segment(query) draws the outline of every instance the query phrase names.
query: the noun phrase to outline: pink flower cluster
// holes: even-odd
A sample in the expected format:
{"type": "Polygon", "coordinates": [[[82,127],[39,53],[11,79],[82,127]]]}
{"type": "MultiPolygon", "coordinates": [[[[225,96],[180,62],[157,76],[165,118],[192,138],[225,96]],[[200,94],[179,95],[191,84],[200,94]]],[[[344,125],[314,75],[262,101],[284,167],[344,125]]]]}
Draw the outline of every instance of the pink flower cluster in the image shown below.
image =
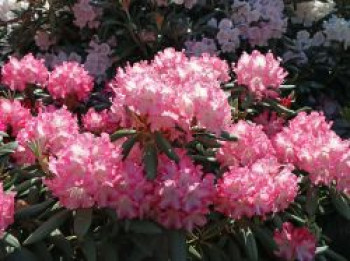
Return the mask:
{"type": "Polygon", "coordinates": [[[274,145],[278,156],[282,162],[288,162],[293,164],[300,169],[308,172],[310,180],[315,184],[330,185],[336,182],[337,188],[344,191],[349,191],[350,187],[350,150],[348,141],[344,141],[331,130],[331,123],[327,123],[325,117],[321,114],[313,111],[310,115],[303,112],[298,114],[299,115],[289,122],[289,126],[283,128],[282,132],[276,135],[274,139],[274,145]]]}
{"type": "Polygon", "coordinates": [[[276,230],[274,234],[274,239],[280,249],[274,254],[286,260],[310,261],[314,260],[316,249],[316,238],[308,229],[303,227],[299,228],[295,227],[290,222],[284,222],[281,231],[276,230]]]}
{"type": "Polygon", "coordinates": [[[123,163],[121,159],[121,151],[120,147],[110,142],[108,134],[102,134],[100,138],[84,132],[67,142],[65,147],[56,153],[56,157],[50,157],[49,168],[54,175],[53,179],[46,179],[45,183],[53,193],[60,200],[61,204],[70,209],[94,207],[110,207],[116,210],[119,219],[146,218],[155,220],[166,227],[191,230],[196,226],[204,225],[206,221],[205,215],[209,213],[209,207],[212,203],[215,193],[214,176],[208,174],[203,178],[203,172],[199,167],[195,166],[189,157],[185,155],[185,151],[177,151],[181,158],[179,166],[162,154],[159,159],[158,176],[154,182],[146,180],[142,165],[129,159],[123,163]]]}
{"type": "Polygon", "coordinates": [[[100,112],[97,112],[94,108],[90,108],[87,113],[83,116],[82,121],[84,129],[90,132],[97,134],[104,132],[109,133],[115,132],[119,124],[119,119],[116,119],[114,114],[107,110],[104,110],[100,112]]]}
{"type": "Polygon", "coordinates": [[[243,217],[251,217],[255,215],[264,215],[284,210],[293,202],[298,192],[298,178],[292,173],[293,167],[290,165],[283,166],[279,164],[276,158],[266,158],[257,161],[249,167],[230,167],[228,172],[218,181],[217,188],[217,194],[215,198],[215,206],[216,210],[232,218],[239,219],[243,217]]]}
{"type": "Polygon", "coordinates": [[[35,163],[35,155],[33,152],[33,145],[36,144],[36,149],[40,151],[43,156],[54,154],[60,150],[61,148],[65,146],[65,142],[73,136],[78,134],[78,125],[76,119],[72,116],[70,112],[63,108],[52,112],[43,112],[26,122],[24,128],[20,130],[17,136],[18,147],[16,152],[13,154],[18,163],[23,164],[31,164],[35,163]]]}
{"type": "Polygon", "coordinates": [[[275,152],[270,140],[266,134],[265,134],[261,125],[258,125],[241,120],[237,123],[231,126],[228,130],[229,133],[238,137],[238,141],[234,142],[226,141],[221,143],[221,147],[217,153],[217,158],[222,165],[226,166],[249,166],[255,162],[260,159],[269,157],[274,156],[275,152]]]}
{"type": "Polygon", "coordinates": [[[31,119],[31,114],[29,110],[23,107],[22,107],[21,103],[17,100],[13,100],[13,101],[5,99],[0,99],[0,130],[6,132],[10,130],[12,135],[16,136],[20,130],[24,127],[27,121],[31,119]]]}
{"type": "Polygon", "coordinates": [[[5,193],[3,190],[3,186],[1,182],[0,183],[0,239],[7,227],[13,223],[14,219],[14,194],[12,193],[5,193]]]}
{"type": "Polygon", "coordinates": [[[49,73],[47,69],[44,64],[44,60],[36,60],[32,54],[28,54],[19,60],[14,57],[10,57],[10,60],[3,66],[1,71],[2,77],[1,82],[12,90],[16,90],[21,91],[25,90],[28,84],[32,84],[44,86],[46,85],[49,73]]]}
{"type": "Polygon", "coordinates": [[[179,164],[177,164],[164,155],[161,155],[159,159],[158,174],[155,187],[155,201],[153,207],[153,218],[167,228],[176,229],[184,228],[190,231],[196,226],[203,226],[206,222],[206,215],[209,214],[209,207],[213,202],[215,196],[214,177],[211,173],[204,176],[203,172],[199,166],[195,166],[191,159],[187,156],[185,151],[181,150],[177,150],[180,160],[179,164]]]}
{"type": "Polygon", "coordinates": [[[241,85],[247,86],[250,92],[255,95],[258,100],[263,98],[270,97],[274,98],[278,96],[277,90],[284,80],[287,74],[281,66],[280,68],[280,60],[274,58],[273,54],[269,52],[265,55],[256,50],[254,50],[251,55],[244,52],[238,61],[234,68],[237,78],[237,83],[241,85]]]}
{"type": "Polygon", "coordinates": [[[124,118],[124,126],[128,120],[134,126],[148,128],[152,131],[160,130],[169,132],[171,137],[176,138],[179,134],[175,127],[179,127],[187,134],[193,125],[208,129],[209,131],[218,132],[227,127],[231,119],[231,110],[225,94],[220,88],[220,83],[229,80],[228,67],[226,63],[218,58],[207,56],[187,58],[183,52],[176,52],[172,47],[161,52],[149,63],[145,61],[129,66],[124,70],[119,69],[115,78],[111,85],[115,92],[112,109],[116,113],[125,113],[119,117],[124,118]]]}
{"type": "Polygon", "coordinates": [[[55,67],[55,69],[51,73],[49,79],[47,88],[52,97],[56,99],[63,99],[67,97],[73,96],[79,101],[83,101],[88,97],[94,86],[94,80],[83,67],[79,63],[75,62],[63,62],[63,64],[55,67]]]}

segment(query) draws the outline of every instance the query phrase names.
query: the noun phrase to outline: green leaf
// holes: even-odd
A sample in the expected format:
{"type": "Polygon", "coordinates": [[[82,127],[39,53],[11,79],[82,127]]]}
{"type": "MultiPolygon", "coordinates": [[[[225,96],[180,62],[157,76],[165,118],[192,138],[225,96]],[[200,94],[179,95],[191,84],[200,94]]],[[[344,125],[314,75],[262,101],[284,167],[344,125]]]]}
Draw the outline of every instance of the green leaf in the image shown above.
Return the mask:
{"type": "Polygon", "coordinates": [[[273,233],[266,228],[264,227],[255,227],[253,228],[254,234],[259,242],[260,242],[262,246],[270,252],[273,252],[278,249],[278,248],[273,238],[273,233]]]}
{"type": "Polygon", "coordinates": [[[250,229],[248,228],[246,231],[242,230],[246,252],[247,256],[250,261],[258,261],[258,251],[254,235],[250,229]]]}
{"type": "Polygon", "coordinates": [[[74,218],[74,231],[75,233],[80,239],[83,238],[88,231],[91,225],[92,220],[92,216],[93,212],[91,208],[87,209],[80,209],[76,210],[74,218]]]}
{"type": "Polygon", "coordinates": [[[32,178],[32,179],[24,181],[24,182],[16,186],[14,189],[17,193],[18,194],[29,189],[31,187],[40,183],[41,181],[41,179],[39,178],[32,178]]]}
{"type": "Polygon", "coordinates": [[[11,234],[9,233],[5,233],[2,239],[6,244],[12,247],[16,248],[20,248],[21,246],[21,245],[17,238],[11,234]]]}
{"type": "Polygon", "coordinates": [[[96,245],[92,238],[90,237],[86,237],[81,246],[81,249],[87,261],[97,261],[97,256],[96,245]]]}
{"type": "Polygon", "coordinates": [[[27,249],[25,248],[19,248],[21,249],[16,249],[16,251],[15,251],[6,258],[6,261],[38,261],[38,257],[33,253],[27,249]]]}
{"type": "Polygon", "coordinates": [[[17,220],[21,220],[31,218],[36,216],[42,212],[46,209],[53,204],[54,200],[53,199],[49,199],[39,204],[29,206],[22,209],[21,209],[15,213],[15,219],[17,220]]]}
{"type": "Polygon", "coordinates": [[[318,190],[316,187],[310,186],[307,192],[305,209],[309,216],[311,217],[315,215],[318,207],[318,190]]]}
{"type": "Polygon", "coordinates": [[[193,246],[189,246],[189,253],[195,257],[200,260],[202,260],[202,256],[201,255],[193,246]]]}
{"type": "Polygon", "coordinates": [[[173,230],[169,231],[169,248],[170,260],[173,261],[186,261],[187,259],[187,252],[186,239],[186,235],[184,231],[178,230],[173,230]]]}
{"type": "Polygon", "coordinates": [[[117,250],[115,245],[110,242],[105,242],[101,247],[101,252],[102,260],[105,261],[117,261],[119,260],[117,250]]]}
{"type": "Polygon", "coordinates": [[[158,158],[156,147],[152,144],[148,143],[150,144],[146,144],[144,151],[143,160],[146,172],[146,176],[148,180],[153,180],[155,179],[157,174],[158,158]]]}
{"type": "Polygon", "coordinates": [[[221,139],[228,141],[238,141],[238,138],[236,136],[225,131],[224,130],[221,134],[221,139]]]}
{"type": "Polygon", "coordinates": [[[0,147],[0,156],[1,156],[12,153],[15,151],[18,145],[18,143],[16,142],[10,142],[5,144],[0,147]]]}
{"type": "Polygon", "coordinates": [[[41,241],[34,244],[33,249],[34,247],[34,253],[38,256],[39,260],[48,261],[53,261],[52,255],[50,253],[46,245],[46,244],[41,241]]]}
{"type": "Polygon", "coordinates": [[[229,256],[231,261],[232,260],[242,260],[241,252],[239,248],[235,242],[232,239],[228,241],[228,249],[227,253],[229,256]]]}
{"type": "Polygon", "coordinates": [[[331,192],[331,196],[332,202],[338,213],[348,220],[350,220],[350,206],[348,200],[341,194],[337,192],[331,192]]]}
{"type": "Polygon", "coordinates": [[[137,133],[136,130],[126,130],[122,129],[124,130],[119,130],[110,135],[110,140],[113,142],[121,138],[126,137],[133,135],[135,135],[137,133]]]}
{"type": "Polygon", "coordinates": [[[179,162],[179,158],[178,156],[167,139],[166,140],[160,132],[156,132],[155,134],[155,138],[158,148],[168,156],[169,158],[177,163],[179,162]]]}
{"type": "Polygon", "coordinates": [[[159,226],[155,223],[150,221],[134,220],[130,222],[129,230],[136,233],[145,234],[161,234],[162,232],[162,230],[160,226],[159,226]]]}
{"type": "Polygon", "coordinates": [[[23,244],[26,245],[34,244],[34,243],[38,242],[48,236],[51,232],[59,227],[66,221],[70,214],[71,213],[67,210],[62,210],[56,214],[46,221],[38,228],[25,240],[23,244]]]}
{"type": "Polygon", "coordinates": [[[127,158],[131,150],[135,144],[137,140],[137,135],[133,136],[132,136],[127,140],[123,143],[122,147],[123,151],[122,152],[123,156],[123,160],[127,158]]]}
{"type": "Polygon", "coordinates": [[[49,241],[59,250],[64,254],[64,260],[72,260],[74,255],[72,247],[70,243],[65,237],[61,235],[56,235],[58,236],[53,236],[49,238],[49,241]]]}
{"type": "Polygon", "coordinates": [[[335,252],[330,249],[326,249],[328,250],[324,251],[324,254],[330,258],[328,259],[326,260],[337,261],[348,261],[348,259],[335,252]]]}

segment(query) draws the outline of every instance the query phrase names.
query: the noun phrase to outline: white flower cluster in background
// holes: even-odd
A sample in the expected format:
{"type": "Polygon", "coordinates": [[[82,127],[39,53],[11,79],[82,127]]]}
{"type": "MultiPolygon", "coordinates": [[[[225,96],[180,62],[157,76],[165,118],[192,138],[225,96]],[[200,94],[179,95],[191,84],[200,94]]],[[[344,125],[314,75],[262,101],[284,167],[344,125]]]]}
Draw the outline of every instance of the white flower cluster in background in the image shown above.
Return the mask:
{"type": "Polygon", "coordinates": [[[29,5],[27,1],[7,0],[0,0],[0,21],[6,22],[11,20],[15,18],[15,12],[18,11],[26,9],[28,6],[29,5]]]}
{"type": "Polygon", "coordinates": [[[291,19],[292,23],[298,24],[302,24],[307,27],[311,27],[313,23],[318,21],[324,18],[335,10],[335,6],[336,6],[335,2],[333,0],[321,1],[317,0],[314,0],[310,1],[298,3],[297,4],[295,9],[294,10],[294,15],[291,19]]]}
{"type": "Polygon", "coordinates": [[[252,47],[259,46],[267,46],[269,39],[280,39],[287,28],[287,19],[283,16],[284,4],[283,0],[234,0],[231,5],[230,16],[219,21],[215,18],[210,20],[207,25],[219,29],[216,38],[222,52],[234,52],[238,47],[239,49],[242,40],[247,40],[252,47]]]}
{"type": "Polygon", "coordinates": [[[330,46],[333,42],[337,42],[343,45],[343,47],[345,50],[349,47],[350,43],[350,21],[343,18],[340,18],[334,15],[330,18],[330,19],[323,24],[324,32],[326,39],[326,43],[325,41],[326,46],[330,46]]]}
{"type": "Polygon", "coordinates": [[[206,38],[204,37],[201,41],[189,40],[191,41],[186,41],[185,44],[186,53],[190,56],[197,56],[197,57],[204,53],[208,53],[211,55],[219,54],[218,53],[217,46],[214,39],[206,38]]]}

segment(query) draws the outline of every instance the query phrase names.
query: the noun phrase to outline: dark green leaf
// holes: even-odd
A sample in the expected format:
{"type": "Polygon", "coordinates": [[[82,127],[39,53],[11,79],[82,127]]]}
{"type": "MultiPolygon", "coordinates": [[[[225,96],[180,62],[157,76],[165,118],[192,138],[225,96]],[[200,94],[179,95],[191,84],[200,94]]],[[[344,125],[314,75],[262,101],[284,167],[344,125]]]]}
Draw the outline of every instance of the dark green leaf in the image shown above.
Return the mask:
{"type": "Polygon", "coordinates": [[[128,156],[131,150],[135,144],[137,140],[137,135],[130,137],[129,139],[124,142],[122,146],[123,152],[122,151],[123,157],[123,159],[126,159],[128,156]]]}
{"type": "Polygon", "coordinates": [[[249,260],[252,261],[258,261],[258,251],[254,235],[250,229],[248,228],[246,231],[242,230],[246,252],[246,254],[249,260]]]}
{"type": "Polygon", "coordinates": [[[80,239],[83,238],[88,231],[91,225],[92,220],[92,216],[93,212],[91,208],[87,209],[77,209],[74,218],[74,231],[75,233],[80,239]]]}
{"type": "Polygon", "coordinates": [[[173,231],[169,231],[169,246],[170,260],[173,261],[186,261],[187,259],[187,252],[186,239],[186,235],[184,231],[176,230],[171,230],[173,231]]]}
{"type": "Polygon", "coordinates": [[[179,158],[178,156],[167,139],[166,140],[160,132],[156,132],[155,134],[155,138],[158,148],[163,152],[171,159],[177,163],[179,162],[179,158]]]}
{"type": "Polygon", "coordinates": [[[134,220],[130,222],[129,230],[136,233],[145,234],[160,234],[162,233],[162,229],[155,223],[150,221],[134,220]]]}
{"type": "Polygon", "coordinates": [[[335,252],[330,249],[326,249],[328,250],[324,251],[324,254],[330,258],[326,260],[335,261],[348,261],[348,259],[335,252]]]}
{"type": "Polygon", "coordinates": [[[112,142],[113,142],[121,138],[126,137],[133,135],[137,134],[136,133],[136,130],[119,130],[110,135],[110,138],[112,142]]]}
{"type": "Polygon", "coordinates": [[[2,240],[8,245],[15,248],[20,248],[21,246],[21,245],[17,238],[11,234],[9,233],[5,233],[3,236],[2,240]]]}
{"type": "Polygon", "coordinates": [[[56,214],[46,221],[38,228],[25,240],[23,244],[25,245],[29,245],[38,242],[46,237],[54,230],[58,228],[66,221],[70,214],[71,213],[67,210],[62,210],[56,214]]]}
{"type": "Polygon", "coordinates": [[[305,208],[307,212],[310,217],[314,216],[318,207],[318,190],[316,187],[310,186],[307,192],[306,203],[305,208]]]}
{"type": "Polygon", "coordinates": [[[81,249],[87,261],[97,261],[97,256],[96,245],[92,238],[90,237],[85,237],[85,239],[82,244],[81,247],[81,249]]]}
{"type": "Polygon", "coordinates": [[[101,252],[102,260],[105,261],[117,261],[119,260],[117,250],[115,245],[110,242],[107,242],[103,244],[101,248],[101,252]]]}
{"type": "Polygon", "coordinates": [[[338,213],[348,220],[350,220],[350,206],[348,200],[341,194],[337,192],[332,192],[334,193],[331,193],[332,202],[338,213]]]}
{"type": "Polygon", "coordinates": [[[65,260],[72,260],[74,255],[72,247],[70,243],[65,237],[61,235],[57,235],[57,236],[50,237],[49,240],[54,246],[64,254],[65,260]]]}
{"type": "Polygon", "coordinates": [[[263,227],[255,227],[253,228],[254,234],[261,245],[265,247],[269,252],[274,252],[276,249],[277,251],[277,246],[273,238],[273,233],[268,230],[267,228],[263,227]]]}
{"type": "Polygon", "coordinates": [[[34,249],[34,253],[38,256],[38,260],[45,261],[53,261],[53,259],[45,243],[41,242],[36,242],[33,247],[34,249]]]}
{"type": "Polygon", "coordinates": [[[1,156],[12,153],[14,152],[18,145],[17,142],[10,142],[5,144],[0,147],[0,156],[1,156]]]}
{"type": "Polygon", "coordinates": [[[146,144],[145,148],[144,149],[144,153],[143,160],[146,172],[146,176],[148,180],[154,180],[156,177],[157,173],[158,159],[157,150],[154,144],[146,144]]]}
{"type": "Polygon", "coordinates": [[[23,248],[17,249],[11,254],[6,258],[6,261],[38,261],[38,257],[33,253],[27,249],[22,247],[23,248]]]}
{"type": "Polygon", "coordinates": [[[18,220],[30,218],[35,216],[39,214],[53,204],[54,200],[53,199],[49,199],[39,204],[29,206],[22,209],[21,209],[15,213],[15,219],[18,220]]]}
{"type": "Polygon", "coordinates": [[[239,248],[235,242],[232,239],[228,241],[228,251],[227,255],[228,254],[230,258],[230,260],[242,260],[241,252],[239,248]]]}

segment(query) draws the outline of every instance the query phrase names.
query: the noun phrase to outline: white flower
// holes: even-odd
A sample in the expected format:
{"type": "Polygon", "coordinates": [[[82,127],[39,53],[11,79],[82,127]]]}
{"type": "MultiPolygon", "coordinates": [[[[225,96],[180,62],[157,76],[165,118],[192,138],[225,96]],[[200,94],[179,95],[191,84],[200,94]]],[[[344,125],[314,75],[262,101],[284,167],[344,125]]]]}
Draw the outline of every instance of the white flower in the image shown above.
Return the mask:
{"type": "Polygon", "coordinates": [[[26,1],[21,1],[17,2],[17,0],[0,0],[0,20],[5,22],[11,20],[15,18],[15,14],[14,11],[19,11],[22,9],[26,9],[28,6],[28,2],[26,1]]]}

